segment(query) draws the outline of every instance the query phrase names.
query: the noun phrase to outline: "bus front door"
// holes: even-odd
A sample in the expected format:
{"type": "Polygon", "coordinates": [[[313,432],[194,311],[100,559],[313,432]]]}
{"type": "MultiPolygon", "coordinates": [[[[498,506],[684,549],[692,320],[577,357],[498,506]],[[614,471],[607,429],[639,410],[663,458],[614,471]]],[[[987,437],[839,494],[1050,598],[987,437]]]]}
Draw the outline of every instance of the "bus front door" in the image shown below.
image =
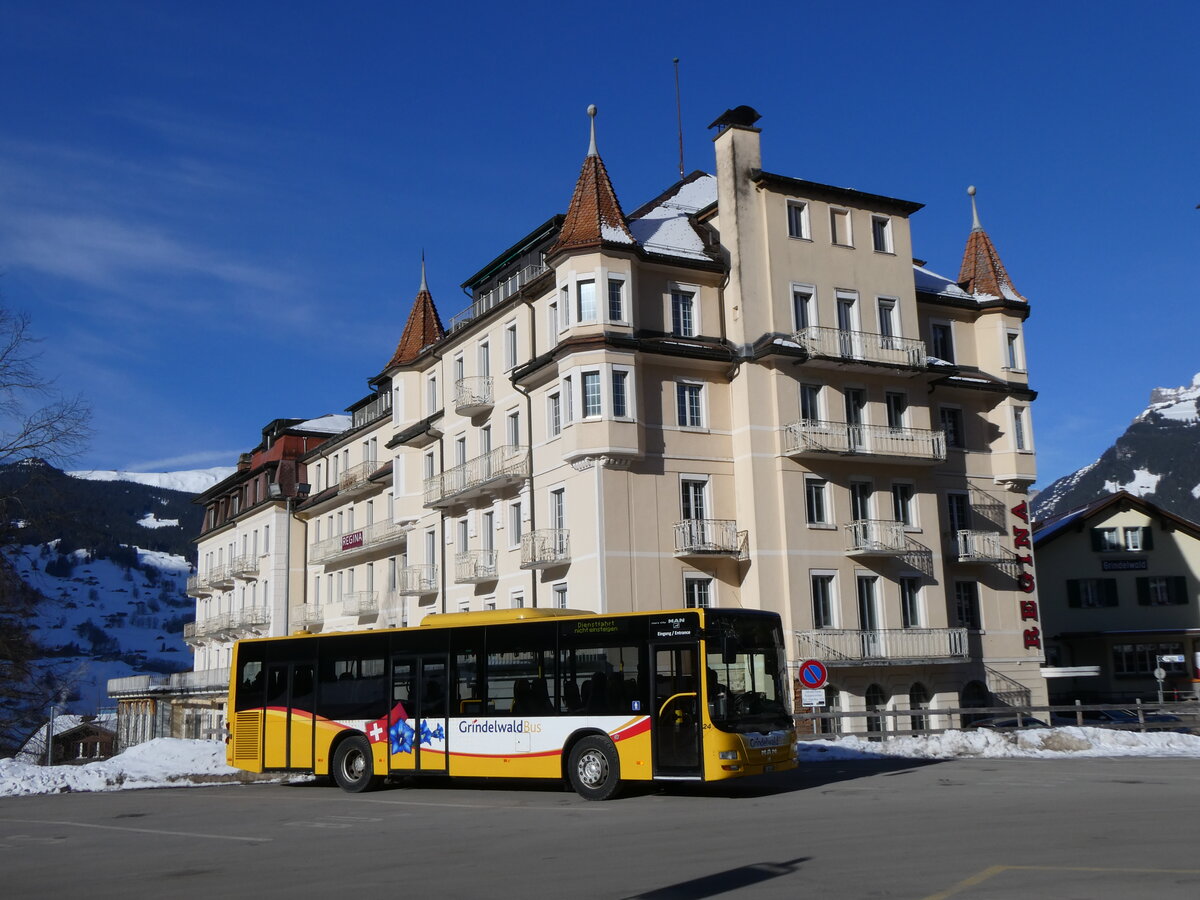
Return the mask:
{"type": "Polygon", "coordinates": [[[267,769],[307,769],[313,766],[313,740],[314,667],[311,663],[270,665],[267,669],[265,707],[265,722],[263,732],[263,766],[267,769]]]}
{"type": "Polygon", "coordinates": [[[400,655],[392,658],[392,706],[388,720],[388,735],[390,767],[393,772],[447,772],[447,702],[448,668],[446,655],[400,655]]]}
{"type": "Polygon", "coordinates": [[[664,778],[697,779],[702,776],[700,740],[700,689],[697,646],[676,644],[652,646],[653,666],[653,720],[652,739],[654,776],[664,778]]]}

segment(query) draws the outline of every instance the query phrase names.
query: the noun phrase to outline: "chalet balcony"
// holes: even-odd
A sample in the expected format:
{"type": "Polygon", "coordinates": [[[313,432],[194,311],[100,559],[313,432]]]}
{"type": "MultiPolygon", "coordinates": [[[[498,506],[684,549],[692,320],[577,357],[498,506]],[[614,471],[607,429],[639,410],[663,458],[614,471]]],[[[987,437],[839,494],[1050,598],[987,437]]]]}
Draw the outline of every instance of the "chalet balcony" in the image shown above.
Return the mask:
{"type": "Polygon", "coordinates": [[[208,575],[208,583],[212,588],[219,589],[228,589],[234,586],[234,578],[232,568],[229,564],[223,564],[213,568],[208,575]]]}
{"type": "Polygon", "coordinates": [[[303,626],[319,624],[325,620],[324,608],[318,604],[304,604],[292,608],[290,617],[292,626],[303,626]]]}
{"type": "Polygon", "coordinates": [[[342,497],[351,497],[366,493],[381,486],[370,481],[370,476],[379,469],[380,464],[374,460],[369,460],[346,469],[338,477],[338,494],[342,497]]]}
{"type": "Polygon", "coordinates": [[[315,542],[309,549],[309,559],[314,564],[346,561],[404,543],[413,526],[413,522],[397,523],[390,521],[374,523],[356,531],[315,542]]]}
{"type": "Polygon", "coordinates": [[[236,558],[231,562],[230,569],[232,577],[236,579],[249,580],[256,580],[259,572],[259,559],[257,555],[245,554],[236,558]]]}
{"type": "Polygon", "coordinates": [[[451,318],[447,332],[453,332],[463,327],[476,318],[496,307],[517,293],[525,286],[546,272],[548,267],[539,263],[521,268],[503,281],[498,283],[492,290],[480,295],[471,306],[451,318]]]}
{"type": "Polygon", "coordinates": [[[857,520],[845,526],[847,555],[863,557],[868,556],[901,556],[911,551],[903,523],[889,520],[857,520]]]}
{"type": "Polygon", "coordinates": [[[794,334],[793,340],[806,350],[812,364],[872,368],[885,368],[907,370],[924,370],[927,366],[927,355],[924,341],[876,333],[846,330],[830,327],[813,326],[802,329],[794,334]]]}
{"type": "Polygon", "coordinates": [[[875,458],[898,464],[930,465],[942,462],[946,459],[945,433],[941,430],[935,430],[845,423],[808,419],[784,426],[784,455],[794,458],[812,458],[824,456],[847,456],[875,458]]]}
{"type": "Polygon", "coordinates": [[[874,630],[824,629],[797,632],[799,659],[817,658],[832,667],[862,664],[891,665],[956,662],[968,657],[967,628],[913,628],[874,630]]]}
{"type": "Polygon", "coordinates": [[[424,506],[428,508],[443,508],[478,497],[493,494],[508,486],[522,482],[530,475],[530,456],[528,447],[517,445],[504,445],[424,481],[424,506]]]}
{"type": "Polygon", "coordinates": [[[1015,554],[1002,543],[1002,535],[992,532],[961,530],[955,534],[955,547],[957,558],[960,563],[972,563],[996,565],[1015,563],[1015,554]]]}
{"type": "Polygon", "coordinates": [[[344,594],[341,601],[342,614],[346,616],[354,616],[358,617],[374,615],[380,611],[378,591],[357,591],[344,594]]]}
{"type": "Polygon", "coordinates": [[[465,377],[455,382],[454,395],[455,410],[459,415],[468,416],[474,416],[491,410],[493,406],[493,379],[489,377],[465,377]]]}
{"type": "Polygon", "coordinates": [[[521,569],[541,569],[567,564],[570,560],[570,536],[569,529],[537,529],[521,536],[521,569]]]}
{"type": "Polygon", "coordinates": [[[740,559],[747,558],[748,533],[737,529],[736,520],[708,519],[687,519],[674,524],[675,554],[676,558],[697,557],[730,557],[740,559]]]}
{"type": "Polygon", "coordinates": [[[211,595],[213,591],[208,582],[208,578],[197,575],[192,575],[188,577],[186,585],[186,595],[197,598],[211,595]]]}
{"type": "Polygon", "coordinates": [[[455,555],[455,583],[469,583],[474,584],[495,581],[498,575],[497,566],[497,554],[495,550],[468,550],[455,555]]]}
{"type": "Polygon", "coordinates": [[[437,565],[412,565],[402,568],[398,572],[397,594],[408,596],[420,596],[432,594],[436,594],[439,590],[437,565]]]}

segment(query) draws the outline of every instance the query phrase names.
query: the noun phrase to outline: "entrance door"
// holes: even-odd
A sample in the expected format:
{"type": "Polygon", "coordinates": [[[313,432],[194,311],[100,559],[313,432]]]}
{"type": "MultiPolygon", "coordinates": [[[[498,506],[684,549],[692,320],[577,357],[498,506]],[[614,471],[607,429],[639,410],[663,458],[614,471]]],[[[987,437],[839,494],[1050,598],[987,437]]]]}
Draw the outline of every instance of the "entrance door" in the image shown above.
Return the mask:
{"type": "Polygon", "coordinates": [[[838,297],[836,310],[839,335],[839,352],[842,357],[854,359],[860,357],[859,336],[856,329],[855,299],[851,297],[838,297]]]}
{"type": "Polygon", "coordinates": [[[653,678],[653,760],[655,777],[701,778],[700,723],[698,648],[694,645],[652,645],[651,650],[654,659],[653,678]]]}
{"type": "Polygon", "coordinates": [[[268,769],[311,768],[313,764],[313,739],[314,666],[310,663],[272,665],[267,667],[263,756],[263,766],[268,769]]]}
{"type": "Polygon", "coordinates": [[[861,576],[857,577],[857,593],[863,657],[867,659],[882,657],[882,648],[876,592],[877,577],[873,576],[861,576]]]}
{"type": "Polygon", "coordinates": [[[433,655],[404,655],[394,657],[392,663],[392,707],[388,717],[388,734],[390,769],[394,771],[415,772],[447,772],[447,701],[448,669],[446,655],[433,655]]]}

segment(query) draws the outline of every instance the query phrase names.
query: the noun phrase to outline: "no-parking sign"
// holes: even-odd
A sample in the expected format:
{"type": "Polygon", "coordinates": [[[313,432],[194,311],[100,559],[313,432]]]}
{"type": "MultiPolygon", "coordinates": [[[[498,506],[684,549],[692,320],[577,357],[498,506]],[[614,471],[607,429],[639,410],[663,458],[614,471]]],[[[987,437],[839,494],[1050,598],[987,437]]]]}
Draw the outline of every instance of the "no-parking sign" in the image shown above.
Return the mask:
{"type": "Polygon", "coordinates": [[[802,663],[799,669],[798,677],[803,687],[812,690],[823,688],[827,681],[829,675],[826,667],[821,661],[811,659],[802,663]]]}

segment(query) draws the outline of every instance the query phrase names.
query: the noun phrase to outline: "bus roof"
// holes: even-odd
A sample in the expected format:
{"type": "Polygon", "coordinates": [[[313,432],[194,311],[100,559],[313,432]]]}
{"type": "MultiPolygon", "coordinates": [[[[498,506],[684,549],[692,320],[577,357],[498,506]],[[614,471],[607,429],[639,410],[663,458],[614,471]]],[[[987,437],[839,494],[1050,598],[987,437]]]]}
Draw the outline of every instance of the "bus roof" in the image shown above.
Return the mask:
{"type": "Polygon", "coordinates": [[[599,615],[592,611],[562,608],[516,608],[449,613],[432,613],[425,616],[420,623],[421,627],[430,626],[451,626],[493,624],[545,618],[592,616],[599,615]]]}

